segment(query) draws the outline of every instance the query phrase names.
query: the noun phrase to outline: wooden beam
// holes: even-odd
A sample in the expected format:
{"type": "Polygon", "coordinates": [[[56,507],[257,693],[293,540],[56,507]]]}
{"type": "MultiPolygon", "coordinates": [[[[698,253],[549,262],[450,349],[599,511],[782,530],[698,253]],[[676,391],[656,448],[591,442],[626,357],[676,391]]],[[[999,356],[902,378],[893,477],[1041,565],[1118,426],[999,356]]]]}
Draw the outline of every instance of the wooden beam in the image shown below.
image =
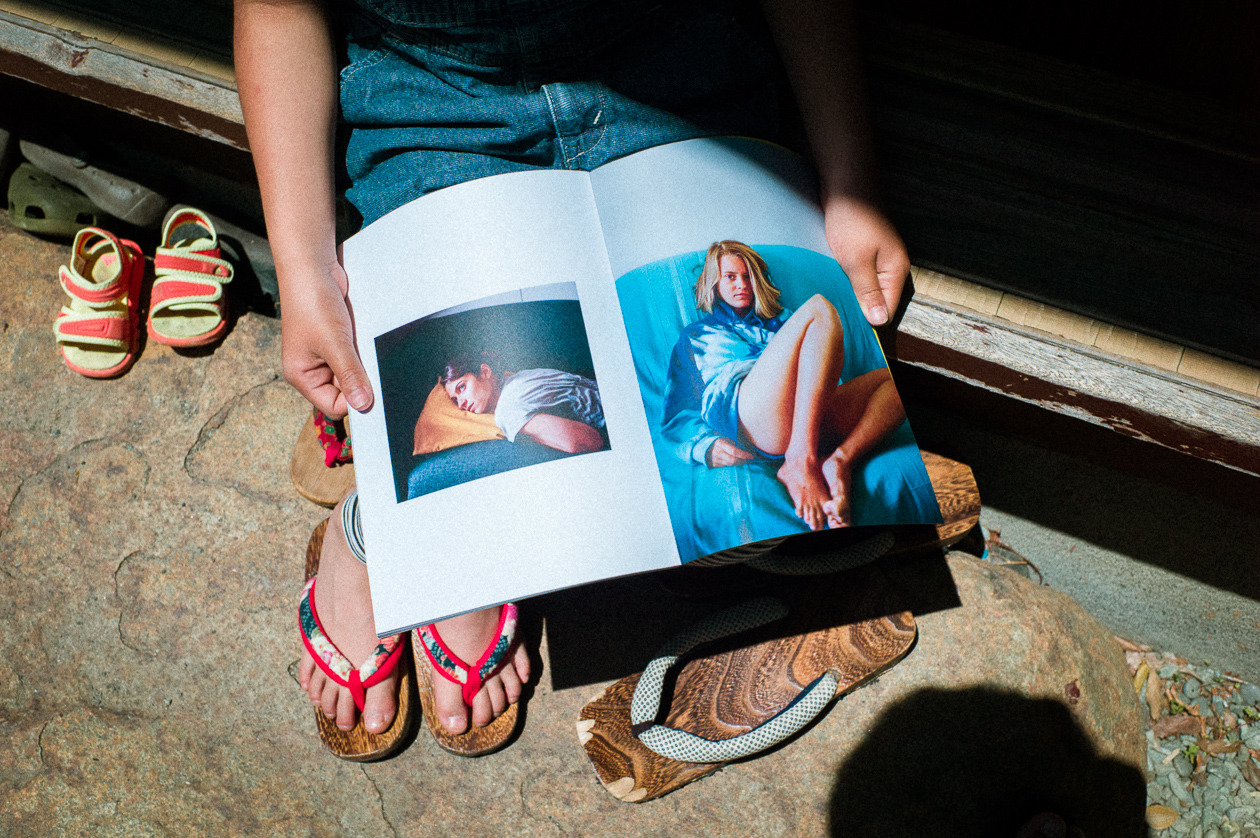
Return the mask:
{"type": "Polygon", "coordinates": [[[190,67],[178,67],[101,40],[0,10],[0,72],[67,94],[247,151],[248,147],[234,81],[190,67]]]}
{"type": "MultiPolygon", "coordinates": [[[[1238,373],[1228,380],[1238,383],[1238,390],[1105,351],[1082,340],[1075,340],[954,302],[915,292],[903,313],[890,354],[901,362],[1107,428],[1124,435],[1148,441],[1252,475],[1260,475],[1260,397],[1255,390],[1260,371],[1223,361],[1208,367],[1238,373]]],[[[1068,327],[1084,336],[1100,333],[1068,317],[1068,327]]],[[[991,304],[991,292],[975,292],[991,304]]],[[[1002,304],[1013,309],[1012,299],[1002,299],[1002,304]]]]}

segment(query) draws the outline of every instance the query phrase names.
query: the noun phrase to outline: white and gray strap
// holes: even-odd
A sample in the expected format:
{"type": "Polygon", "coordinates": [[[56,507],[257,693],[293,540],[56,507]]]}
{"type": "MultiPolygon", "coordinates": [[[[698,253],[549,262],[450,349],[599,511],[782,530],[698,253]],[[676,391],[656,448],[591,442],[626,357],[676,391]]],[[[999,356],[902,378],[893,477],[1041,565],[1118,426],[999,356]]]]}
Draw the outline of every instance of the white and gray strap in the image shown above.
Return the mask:
{"type": "Polygon", "coordinates": [[[832,574],[869,564],[884,556],[893,547],[894,537],[892,530],[882,529],[863,540],[846,546],[838,550],[822,551],[806,556],[782,556],[769,552],[746,561],[747,566],[765,572],[782,575],[804,576],[832,574]]]}
{"type": "Polygon", "coordinates": [[[359,562],[366,564],[366,557],[357,491],[356,489],[351,491],[344,501],[341,510],[341,522],[348,546],[359,562]]]}
{"type": "Polygon", "coordinates": [[[724,740],[712,740],[684,731],[653,723],[660,709],[663,686],[669,672],[680,659],[699,645],[756,628],[781,619],[788,614],[788,608],[779,600],[769,596],[752,600],[710,616],[672,639],[658,653],[641,675],[631,702],[630,717],[632,731],[647,748],[670,759],[687,762],[722,762],[742,758],[767,749],[792,736],[820,714],[835,695],[838,682],[833,673],[825,673],[809,685],[783,710],[760,725],[746,732],[724,740]]]}

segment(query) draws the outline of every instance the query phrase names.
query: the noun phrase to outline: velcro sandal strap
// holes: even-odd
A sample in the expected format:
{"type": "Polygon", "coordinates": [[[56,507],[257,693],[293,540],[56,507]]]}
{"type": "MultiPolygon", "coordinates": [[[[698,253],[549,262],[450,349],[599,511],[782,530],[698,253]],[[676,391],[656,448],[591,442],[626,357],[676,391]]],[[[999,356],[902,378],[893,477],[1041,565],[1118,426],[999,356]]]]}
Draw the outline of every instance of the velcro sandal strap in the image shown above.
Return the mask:
{"type": "Polygon", "coordinates": [[[71,298],[96,308],[107,306],[125,296],[129,290],[127,281],[130,275],[130,263],[133,256],[115,235],[99,228],[85,227],[76,234],[72,248],[71,266],[60,266],[59,275],[62,288],[71,298]],[[80,272],[80,267],[86,266],[89,261],[99,264],[113,262],[114,276],[110,281],[103,283],[89,281],[80,272]]]}
{"type": "Polygon", "coordinates": [[[110,305],[124,297],[128,289],[125,282],[126,274],[120,267],[117,277],[105,284],[89,283],[74,270],[66,266],[61,266],[59,273],[60,283],[66,294],[90,307],[99,308],[110,305]]]}
{"type": "Polygon", "coordinates": [[[299,604],[299,621],[304,644],[318,667],[337,684],[348,688],[358,710],[363,712],[367,690],[392,675],[405,647],[403,643],[404,634],[393,635],[380,641],[371,656],[356,669],[327,635],[320,622],[314,605],[314,588],[317,577],[312,577],[307,583],[299,604]]]}
{"type": "Polygon", "coordinates": [[[216,247],[199,250],[160,247],[155,250],[154,264],[155,272],[160,275],[209,276],[221,283],[229,283],[233,278],[234,270],[230,263],[220,257],[220,249],[216,247]]]}
{"type": "Polygon", "coordinates": [[[686,655],[699,645],[756,628],[781,619],[788,614],[788,608],[779,600],[769,596],[752,600],[714,614],[673,638],[658,653],[641,675],[632,698],[630,712],[631,731],[649,749],[670,759],[687,762],[723,762],[748,756],[773,746],[795,734],[817,717],[835,695],[838,682],[833,673],[823,673],[779,713],[749,731],[724,740],[710,740],[685,731],[654,723],[660,708],[663,688],[669,671],[686,655]]]}
{"type": "Polygon", "coordinates": [[[64,306],[54,324],[55,335],[59,344],[89,345],[120,349],[126,349],[130,344],[131,320],[125,313],[109,312],[78,312],[64,306]]]}
{"type": "Polygon", "coordinates": [[[192,281],[181,278],[163,277],[156,280],[152,288],[150,309],[151,314],[166,310],[174,306],[201,305],[212,307],[223,297],[222,285],[213,281],[204,282],[192,281]]]}
{"type": "Polygon", "coordinates": [[[417,638],[436,671],[449,680],[462,686],[462,696],[465,704],[471,706],[473,699],[485,681],[503,666],[515,645],[518,610],[515,604],[507,603],[501,606],[497,636],[474,664],[469,664],[452,652],[442,639],[435,625],[422,626],[416,630],[417,638]]]}

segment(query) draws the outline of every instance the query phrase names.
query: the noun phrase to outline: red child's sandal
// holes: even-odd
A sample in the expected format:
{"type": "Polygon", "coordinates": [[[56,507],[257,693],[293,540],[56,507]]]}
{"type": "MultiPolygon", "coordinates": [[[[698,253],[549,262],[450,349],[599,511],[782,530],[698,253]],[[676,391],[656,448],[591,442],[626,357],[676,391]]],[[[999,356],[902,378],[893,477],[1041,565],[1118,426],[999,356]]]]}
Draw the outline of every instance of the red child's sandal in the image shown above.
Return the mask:
{"type": "Polygon", "coordinates": [[[180,348],[204,346],[223,336],[227,328],[228,303],[224,288],[232,280],[234,271],[230,263],[221,257],[217,231],[206,214],[188,206],[171,211],[163,225],[162,244],[156,250],[154,259],[155,279],[152,291],[147,329],[149,336],[156,342],[180,348]]]}
{"type": "Polygon", "coordinates": [[[62,307],[54,326],[56,337],[65,363],[73,371],[91,378],[109,378],[125,372],[135,361],[138,351],[138,298],[144,272],[144,260],[139,248],[134,242],[122,240],[102,229],[86,226],[74,238],[70,265],[61,267],[59,273],[61,285],[70,298],[70,304],[62,307]]]}

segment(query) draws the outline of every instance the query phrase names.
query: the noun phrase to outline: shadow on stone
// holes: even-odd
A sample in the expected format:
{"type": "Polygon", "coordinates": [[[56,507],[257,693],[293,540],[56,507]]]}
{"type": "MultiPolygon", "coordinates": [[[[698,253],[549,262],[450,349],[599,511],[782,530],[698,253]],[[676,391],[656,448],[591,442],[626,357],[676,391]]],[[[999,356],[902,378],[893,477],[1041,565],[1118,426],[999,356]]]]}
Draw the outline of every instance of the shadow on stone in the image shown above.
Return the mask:
{"type": "Polygon", "coordinates": [[[1014,692],[983,687],[954,690],[923,688],[888,706],[838,771],[830,800],[829,835],[936,836],[943,838],[1012,838],[1023,823],[1041,811],[1055,811],[1090,837],[1137,838],[1144,836],[1145,780],[1137,769],[1099,754],[1065,705],[1053,700],[1029,698],[1014,692]]]}
{"type": "MultiPolygon", "coordinates": [[[[832,604],[830,609],[813,609],[815,615],[803,630],[822,629],[908,610],[917,616],[959,607],[958,591],[943,555],[939,552],[915,558],[891,560],[829,576],[792,577],[763,574],[740,578],[739,584],[726,584],[724,577],[744,572],[742,567],[686,569],[697,576],[689,584],[698,591],[704,590],[704,578],[711,575],[716,596],[677,596],[660,581],[675,570],[620,579],[549,594],[532,601],[546,617],[551,686],[557,690],[617,679],[642,670],[664,642],[712,612],[763,595],[784,594],[789,602],[799,603],[812,592],[832,604]]],[[[703,654],[716,654],[783,633],[774,623],[761,632],[744,634],[705,646],[703,654]]]]}

